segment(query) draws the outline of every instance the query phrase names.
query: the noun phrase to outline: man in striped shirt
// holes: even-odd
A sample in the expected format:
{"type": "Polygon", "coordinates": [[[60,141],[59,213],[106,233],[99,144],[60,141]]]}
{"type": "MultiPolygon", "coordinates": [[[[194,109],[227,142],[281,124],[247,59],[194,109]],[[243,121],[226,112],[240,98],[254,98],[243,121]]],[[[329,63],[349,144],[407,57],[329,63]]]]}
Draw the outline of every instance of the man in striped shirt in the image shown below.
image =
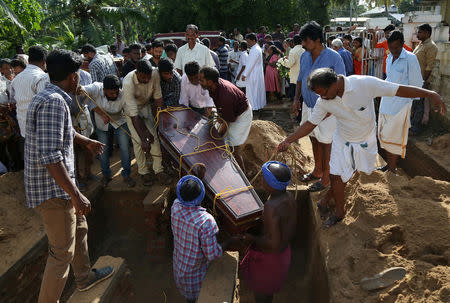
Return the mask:
{"type": "Polygon", "coordinates": [[[83,55],[89,62],[89,71],[91,75],[93,82],[103,82],[103,79],[108,75],[112,74],[117,75],[118,71],[113,59],[111,55],[102,55],[98,54],[94,46],[90,45],[91,44],[87,44],[83,46],[81,51],[83,55]]]}
{"type": "Polygon", "coordinates": [[[229,57],[227,48],[225,46],[225,42],[226,42],[224,37],[219,37],[218,40],[218,44],[219,46],[216,52],[219,58],[220,66],[219,70],[220,76],[220,78],[227,80],[229,80],[228,77],[228,61],[229,57]]]}

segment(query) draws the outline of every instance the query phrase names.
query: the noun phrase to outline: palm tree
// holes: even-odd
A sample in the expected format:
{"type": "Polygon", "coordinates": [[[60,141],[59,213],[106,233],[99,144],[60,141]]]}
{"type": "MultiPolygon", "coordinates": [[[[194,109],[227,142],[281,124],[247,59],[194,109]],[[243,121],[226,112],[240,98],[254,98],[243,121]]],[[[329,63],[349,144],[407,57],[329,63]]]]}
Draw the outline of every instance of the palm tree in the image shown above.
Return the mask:
{"type": "Polygon", "coordinates": [[[16,15],[3,0],[0,0],[0,10],[4,12],[12,21],[13,23],[23,30],[27,31],[26,30],[22,23],[21,23],[16,15]]]}
{"type": "MultiPolygon", "coordinates": [[[[96,45],[108,42],[114,34],[114,32],[120,30],[125,24],[141,22],[141,23],[149,21],[148,16],[141,10],[136,7],[112,6],[112,2],[118,1],[93,0],[73,0],[69,1],[61,0],[48,0],[43,8],[48,11],[49,17],[42,22],[49,25],[59,25],[63,22],[68,24],[75,36],[81,37],[81,40],[85,40],[96,45]]],[[[128,1],[128,4],[132,5],[134,1],[128,1]]]]}

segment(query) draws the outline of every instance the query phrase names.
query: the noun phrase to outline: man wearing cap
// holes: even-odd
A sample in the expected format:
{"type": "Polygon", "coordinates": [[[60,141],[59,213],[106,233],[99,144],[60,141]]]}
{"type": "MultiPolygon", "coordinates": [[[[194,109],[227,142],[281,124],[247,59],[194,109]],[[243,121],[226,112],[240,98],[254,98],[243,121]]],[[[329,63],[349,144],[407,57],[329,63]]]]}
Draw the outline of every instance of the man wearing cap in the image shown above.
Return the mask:
{"type": "Polygon", "coordinates": [[[215,220],[212,215],[207,212],[205,208],[201,207],[201,203],[205,196],[205,188],[201,180],[195,176],[191,175],[187,175],[180,179],[177,185],[177,196],[171,208],[171,223],[174,240],[173,265],[174,276],[177,287],[182,295],[186,298],[187,302],[195,302],[200,292],[202,281],[205,275],[209,263],[221,256],[224,249],[230,242],[233,238],[221,244],[217,243],[216,235],[219,229],[215,220]]]}
{"type": "Polygon", "coordinates": [[[264,206],[263,219],[262,217],[264,231],[262,236],[256,236],[249,234],[242,235],[242,239],[250,244],[244,257],[240,265],[242,274],[248,285],[254,292],[256,302],[272,302],[273,294],[281,290],[286,280],[291,260],[291,250],[289,244],[293,237],[296,229],[297,219],[297,204],[294,198],[290,193],[286,192],[286,188],[290,181],[291,177],[291,173],[287,165],[283,163],[275,161],[269,161],[263,165],[262,169],[264,188],[270,195],[269,199],[265,202],[264,206]]]}

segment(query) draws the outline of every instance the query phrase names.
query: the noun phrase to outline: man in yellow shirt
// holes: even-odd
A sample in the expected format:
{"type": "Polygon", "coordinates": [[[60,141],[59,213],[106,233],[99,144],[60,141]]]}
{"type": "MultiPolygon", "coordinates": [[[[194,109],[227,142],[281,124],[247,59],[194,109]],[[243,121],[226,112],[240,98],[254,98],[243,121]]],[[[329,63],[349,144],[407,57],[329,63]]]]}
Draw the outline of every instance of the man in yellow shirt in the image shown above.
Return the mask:
{"type": "Polygon", "coordinates": [[[153,68],[148,60],[139,60],[136,65],[136,69],[125,76],[123,80],[123,97],[125,100],[125,112],[128,127],[133,138],[133,146],[139,173],[142,177],[145,186],[152,186],[152,179],[149,168],[147,164],[145,153],[150,152],[153,158],[153,169],[160,183],[169,184],[171,179],[163,170],[160,144],[155,131],[152,109],[152,103],[155,103],[156,108],[163,107],[163,102],[160,83],[160,76],[157,68],[153,68]]]}
{"type": "MultiPolygon", "coordinates": [[[[419,62],[423,80],[423,87],[429,90],[430,86],[431,73],[434,67],[438,49],[432,38],[431,40],[432,29],[429,24],[423,24],[418,27],[417,37],[421,42],[416,47],[413,52],[416,56],[419,62]]],[[[410,131],[411,135],[414,135],[421,131],[422,125],[428,124],[430,106],[429,101],[425,99],[426,100],[414,100],[411,109],[411,126],[410,131]]]]}

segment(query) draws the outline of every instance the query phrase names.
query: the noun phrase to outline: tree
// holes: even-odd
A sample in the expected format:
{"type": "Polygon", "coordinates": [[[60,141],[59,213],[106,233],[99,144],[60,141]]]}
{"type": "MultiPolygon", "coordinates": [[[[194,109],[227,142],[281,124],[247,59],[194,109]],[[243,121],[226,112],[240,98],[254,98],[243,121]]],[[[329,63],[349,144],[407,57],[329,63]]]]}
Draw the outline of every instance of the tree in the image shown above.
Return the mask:
{"type": "Polygon", "coordinates": [[[42,13],[40,4],[35,0],[0,0],[0,43],[1,55],[4,57],[9,57],[15,54],[14,50],[16,46],[24,44],[31,37],[41,29],[40,25],[42,18],[42,13]]]}
{"type": "Polygon", "coordinates": [[[403,14],[407,12],[416,11],[417,9],[414,5],[414,4],[413,0],[403,0],[400,2],[399,9],[399,13],[401,13],[403,14]]]}
{"type": "Polygon", "coordinates": [[[222,29],[229,32],[235,27],[239,27],[244,34],[246,28],[249,27],[256,31],[262,24],[272,28],[279,23],[290,29],[293,23],[304,23],[310,20],[316,20],[321,24],[325,24],[329,21],[327,7],[330,1],[326,0],[280,0],[276,1],[258,0],[177,0],[168,1],[164,0],[160,0],[155,2],[156,17],[153,24],[157,32],[184,31],[186,25],[190,23],[198,25],[201,30],[217,30],[222,29]]]}
{"type": "Polygon", "coordinates": [[[148,22],[149,18],[142,10],[138,8],[136,2],[132,1],[116,1],[94,0],[73,0],[69,1],[61,0],[51,0],[46,2],[46,8],[51,14],[43,21],[49,25],[57,26],[64,22],[68,25],[78,39],[77,44],[81,44],[88,42],[97,45],[108,43],[112,41],[116,31],[120,31],[124,27],[131,32],[137,28],[137,23],[144,23],[148,22]],[[126,6],[112,6],[117,2],[128,5],[126,6]]]}

